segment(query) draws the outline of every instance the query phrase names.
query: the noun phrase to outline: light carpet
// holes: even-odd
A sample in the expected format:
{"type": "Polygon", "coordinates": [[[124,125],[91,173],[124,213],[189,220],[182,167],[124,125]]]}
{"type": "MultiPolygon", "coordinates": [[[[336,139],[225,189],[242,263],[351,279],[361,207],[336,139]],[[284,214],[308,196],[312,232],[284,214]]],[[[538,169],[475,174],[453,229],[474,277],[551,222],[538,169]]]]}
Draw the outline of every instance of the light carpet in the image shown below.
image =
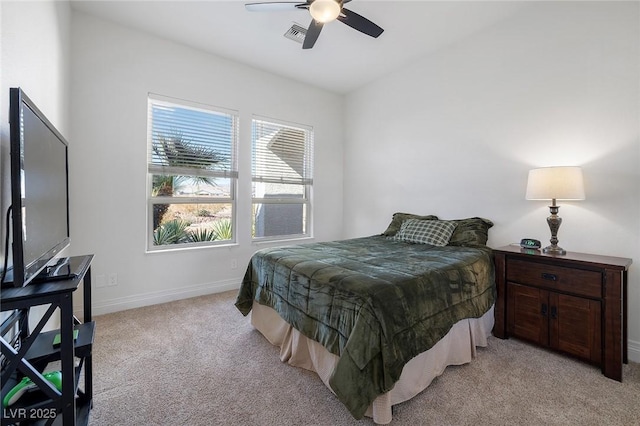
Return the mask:
{"type": "MultiPolygon", "coordinates": [[[[94,406],[89,425],[374,425],[370,418],[356,421],[314,373],[279,362],[279,350],[266,341],[234,307],[236,291],[223,293],[98,316],[94,352],[94,406]]],[[[514,339],[504,340],[491,337],[487,348],[479,348],[476,359],[470,364],[450,367],[423,392],[411,400],[394,407],[392,425],[640,425],[640,364],[624,365],[623,383],[608,379],[595,367],[514,339]]]]}

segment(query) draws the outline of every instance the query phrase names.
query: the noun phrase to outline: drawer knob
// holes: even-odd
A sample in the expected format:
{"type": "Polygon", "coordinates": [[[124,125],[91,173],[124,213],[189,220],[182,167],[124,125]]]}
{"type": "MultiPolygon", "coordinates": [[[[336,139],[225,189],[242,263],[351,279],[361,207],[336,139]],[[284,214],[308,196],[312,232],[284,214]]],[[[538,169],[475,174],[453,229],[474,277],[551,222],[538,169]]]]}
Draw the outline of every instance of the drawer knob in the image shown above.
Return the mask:
{"type": "Polygon", "coordinates": [[[557,275],[549,273],[542,273],[542,278],[546,280],[555,281],[557,281],[557,275]]]}

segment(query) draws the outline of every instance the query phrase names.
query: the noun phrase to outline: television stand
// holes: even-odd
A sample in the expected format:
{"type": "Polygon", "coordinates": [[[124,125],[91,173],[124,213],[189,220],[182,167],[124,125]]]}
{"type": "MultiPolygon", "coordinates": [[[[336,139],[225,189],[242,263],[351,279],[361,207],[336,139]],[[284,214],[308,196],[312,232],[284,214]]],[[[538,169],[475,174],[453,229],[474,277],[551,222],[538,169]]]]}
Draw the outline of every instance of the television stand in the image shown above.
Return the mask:
{"type": "Polygon", "coordinates": [[[96,325],[91,316],[91,263],[94,255],[70,257],[68,263],[74,278],[32,284],[18,288],[2,288],[0,295],[2,300],[1,311],[13,311],[0,325],[0,343],[5,362],[1,370],[2,400],[25,376],[38,386],[38,390],[26,393],[12,405],[2,409],[1,425],[32,423],[60,424],[64,426],[87,425],[92,404],[93,389],[92,372],[92,349],[96,325]],[[20,333],[21,346],[15,349],[5,338],[19,324],[24,323],[30,307],[41,306],[48,307],[40,322],[31,330],[21,328],[20,333]],[[52,362],[59,362],[62,374],[61,391],[51,384],[44,376],[47,365],[52,362]],[[77,320],[73,313],[73,294],[83,282],[83,297],[84,323],[77,320]],[[59,307],[60,329],[46,332],[41,331],[59,307]],[[84,373],[84,386],[80,386],[83,369],[84,373]],[[59,336],[60,344],[55,345],[59,336]]]}

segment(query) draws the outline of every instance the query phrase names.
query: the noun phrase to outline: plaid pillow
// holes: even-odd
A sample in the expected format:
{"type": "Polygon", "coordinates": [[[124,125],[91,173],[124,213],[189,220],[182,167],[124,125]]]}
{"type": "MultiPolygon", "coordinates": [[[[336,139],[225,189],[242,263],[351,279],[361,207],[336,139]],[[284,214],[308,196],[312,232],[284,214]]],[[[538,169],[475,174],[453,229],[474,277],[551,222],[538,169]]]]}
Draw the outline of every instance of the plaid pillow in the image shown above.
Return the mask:
{"type": "Polygon", "coordinates": [[[448,243],[457,225],[455,222],[442,220],[427,220],[407,219],[402,224],[400,229],[393,238],[401,241],[433,245],[436,246],[446,246],[448,243]]]}

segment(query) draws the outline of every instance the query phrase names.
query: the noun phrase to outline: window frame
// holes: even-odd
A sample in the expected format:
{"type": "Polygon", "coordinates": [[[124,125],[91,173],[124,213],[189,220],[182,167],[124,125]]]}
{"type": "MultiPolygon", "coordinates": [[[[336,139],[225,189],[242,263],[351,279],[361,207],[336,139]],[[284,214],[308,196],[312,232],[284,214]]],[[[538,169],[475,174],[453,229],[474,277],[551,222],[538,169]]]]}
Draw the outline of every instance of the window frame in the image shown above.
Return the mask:
{"type": "Polygon", "coordinates": [[[147,135],[146,170],[147,183],[146,188],[147,221],[146,228],[146,253],[151,253],[235,245],[237,244],[237,204],[238,170],[239,122],[239,115],[238,111],[187,100],[149,93],[147,99],[147,135]],[[203,171],[196,168],[182,167],[165,167],[152,164],[153,124],[153,118],[152,109],[154,105],[192,110],[217,115],[226,115],[230,117],[232,122],[231,130],[230,162],[231,170],[213,170],[203,171]],[[161,204],[189,204],[212,205],[231,204],[231,239],[158,245],[154,245],[154,206],[161,204]],[[153,196],[153,175],[164,175],[168,176],[207,177],[229,179],[229,197],[193,196],[153,196]]]}

